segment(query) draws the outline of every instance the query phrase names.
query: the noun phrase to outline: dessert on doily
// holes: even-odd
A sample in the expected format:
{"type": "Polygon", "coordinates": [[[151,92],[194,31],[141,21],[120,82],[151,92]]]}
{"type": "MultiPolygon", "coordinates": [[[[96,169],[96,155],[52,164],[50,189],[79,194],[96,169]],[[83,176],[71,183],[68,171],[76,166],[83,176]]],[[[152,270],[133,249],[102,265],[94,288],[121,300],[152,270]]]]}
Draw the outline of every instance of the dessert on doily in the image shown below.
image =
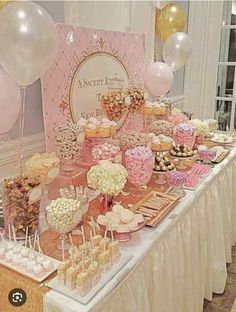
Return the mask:
{"type": "Polygon", "coordinates": [[[149,130],[151,133],[155,133],[155,135],[163,134],[167,136],[172,136],[173,132],[173,124],[170,123],[170,122],[163,120],[160,120],[152,122],[151,126],[149,130]]]}
{"type": "Polygon", "coordinates": [[[138,146],[147,146],[149,141],[149,139],[147,135],[146,134],[139,131],[130,130],[125,132],[124,132],[117,135],[116,138],[117,139],[122,150],[125,151],[134,148],[138,146]]]}
{"type": "Polygon", "coordinates": [[[122,161],[121,156],[119,157],[120,152],[120,148],[118,145],[107,143],[109,142],[105,142],[97,145],[93,147],[92,152],[92,156],[95,162],[99,162],[101,160],[110,160],[114,162],[120,162],[122,161]]]}
{"type": "Polygon", "coordinates": [[[25,174],[29,177],[33,179],[37,177],[41,184],[47,184],[51,182],[59,173],[59,164],[60,160],[59,159],[56,155],[55,153],[41,153],[43,154],[35,153],[30,159],[25,162],[25,174]]]}
{"type": "Polygon", "coordinates": [[[155,159],[155,161],[154,170],[158,172],[165,172],[173,170],[175,167],[173,163],[169,157],[162,155],[160,155],[156,154],[155,159]]]}
{"type": "Polygon", "coordinates": [[[77,124],[82,127],[83,130],[86,137],[91,138],[99,137],[103,138],[110,137],[115,135],[117,130],[117,123],[106,118],[103,118],[100,120],[94,117],[91,117],[87,120],[83,118],[82,118],[78,120],[77,124]]]}
{"type": "Polygon", "coordinates": [[[194,151],[188,146],[184,144],[178,144],[174,145],[170,151],[170,154],[175,157],[181,157],[179,158],[184,157],[182,158],[192,157],[194,155],[194,151]]]}
{"type": "Polygon", "coordinates": [[[169,137],[162,134],[156,136],[154,133],[149,133],[148,136],[150,137],[151,141],[151,149],[154,151],[166,151],[170,150],[173,144],[173,139],[169,137]]]}

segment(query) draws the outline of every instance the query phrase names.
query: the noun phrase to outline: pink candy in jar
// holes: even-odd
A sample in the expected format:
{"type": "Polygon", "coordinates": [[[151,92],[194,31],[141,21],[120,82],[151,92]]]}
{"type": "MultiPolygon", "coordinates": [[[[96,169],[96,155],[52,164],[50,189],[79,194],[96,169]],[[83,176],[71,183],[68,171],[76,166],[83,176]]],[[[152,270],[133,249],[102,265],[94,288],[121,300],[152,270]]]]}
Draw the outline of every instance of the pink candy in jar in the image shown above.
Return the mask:
{"type": "Polygon", "coordinates": [[[176,144],[181,144],[189,146],[192,149],[195,142],[196,134],[196,130],[194,126],[190,124],[184,123],[183,123],[176,125],[174,128],[174,140],[176,144]]]}
{"type": "Polygon", "coordinates": [[[198,153],[200,157],[200,159],[203,163],[208,164],[206,163],[211,163],[211,161],[215,158],[216,154],[216,151],[211,149],[203,148],[198,148],[198,153]]]}
{"type": "Polygon", "coordinates": [[[114,145],[106,142],[97,145],[93,147],[92,152],[92,156],[95,163],[99,162],[101,160],[110,160],[114,162],[121,162],[121,154],[119,158],[120,151],[120,147],[118,145],[114,145]]]}
{"type": "Polygon", "coordinates": [[[152,174],[153,168],[153,164],[152,153],[149,147],[139,146],[132,149],[126,151],[125,156],[125,166],[127,170],[128,174],[128,181],[135,186],[142,186],[146,185],[150,181],[152,174]]]}

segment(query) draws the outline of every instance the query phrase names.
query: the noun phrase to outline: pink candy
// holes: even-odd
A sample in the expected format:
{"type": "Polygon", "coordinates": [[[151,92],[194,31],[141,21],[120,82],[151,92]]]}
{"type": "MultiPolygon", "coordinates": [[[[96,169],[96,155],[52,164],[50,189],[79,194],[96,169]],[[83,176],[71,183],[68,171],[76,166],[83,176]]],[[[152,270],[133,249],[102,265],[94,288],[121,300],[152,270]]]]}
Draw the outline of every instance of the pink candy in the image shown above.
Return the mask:
{"type": "Polygon", "coordinates": [[[165,174],[166,180],[169,185],[173,187],[182,187],[185,183],[187,179],[188,174],[178,171],[174,170],[174,171],[169,172],[165,174]]]}
{"type": "Polygon", "coordinates": [[[150,149],[146,147],[142,146],[139,146],[131,150],[126,151],[125,156],[125,164],[128,174],[128,181],[132,184],[136,186],[143,186],[147,184],[150,180],[152,175],[153,166],[152,165],[152,153],[150,149]]]}
{"type": "Polygon", "coordinates": [[[195,140],[195,127],[190,124],[182,123],[177,125],[174,128],[174,140],[176,144],[185,144],[191,147],[192,148],[194,144],[195,140]]]}
{"type": "Polygon", "coordinates": [[[119,146],[114,145],[107,143],[102,143],[104,144],[99,144],[93,147],[92,152],[93,159],[97,162],[101,160],[114,160],[114,158],[120,151],[120,150],[119,146]]]}

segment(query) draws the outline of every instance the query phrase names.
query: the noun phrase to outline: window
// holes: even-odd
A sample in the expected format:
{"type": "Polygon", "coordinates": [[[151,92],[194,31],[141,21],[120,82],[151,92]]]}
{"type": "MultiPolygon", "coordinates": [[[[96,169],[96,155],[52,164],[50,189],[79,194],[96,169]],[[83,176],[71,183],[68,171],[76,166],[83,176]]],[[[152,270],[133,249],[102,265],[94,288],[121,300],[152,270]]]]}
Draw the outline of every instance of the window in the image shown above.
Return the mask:
{"type": "Polygon", "coordinates": [[[216,112],[215,114],[219,124],[219,129],[224,131],[229,129],[231,131],[235,130],[236,126],[236,113],[235,109],[236,105],[236,1],[224,1],[223,15],[222,19],[221,36],[221,42],[219,55],[218,68],[218,73],[216,93],[216,112]]]}

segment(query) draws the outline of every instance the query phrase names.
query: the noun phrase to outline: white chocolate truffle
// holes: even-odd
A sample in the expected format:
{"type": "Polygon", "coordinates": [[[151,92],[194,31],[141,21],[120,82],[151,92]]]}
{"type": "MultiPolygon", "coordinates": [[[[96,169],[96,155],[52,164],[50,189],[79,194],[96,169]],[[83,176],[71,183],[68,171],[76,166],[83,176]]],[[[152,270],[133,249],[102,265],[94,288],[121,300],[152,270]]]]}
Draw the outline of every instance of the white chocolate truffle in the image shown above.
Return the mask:
{"type": "Polygon", "coordinates": [[[123,209],[125,210],[121,212],[121,218],[122,222],[127,223],[131,222],[133,218],[134,213],[131,211],[127,209],[123,209]]]}
{"type": "Polygon", "coordinates": [[[107,217],[103,215],[99,215],[97,218],[97,224],[98,222],[101,226],[102,225],[106,226],[107,225],[107,221],[108,221],[107,217]]]}
{"type": "Polygon", "coordinates": [[[144,222],[144,218],[142,214],[134,214],[133,218],[133,222],[134,221],[138,223],[143,223],[144,222]]]}
{"type": "Polygon", "coordinates": [[[20,262],[22,257],[20,254],[14,254],[12,261],[13,264],[15,265],[19,265],[20,262]]]}
{"type": "Polygon", "coordinates": [[[34,267],[33,271],[35,276],[38,277],[41,275],[42,275],[43,271],[43,269],[41,265],[40,264],[36,264],[34,267]]]}
{"type": "Polygon", "coordinates": [[[43,268],[45,272],[51,271],[53,266],[51,260],[47,259],[45,259],[42,263],[43,268]]]}
{"type": "Polygon", "coordinates": [[[119,226],[118,224],[116,231],[119,233],[125,233],[129,232],[129,226],[128,228],[127,224],[120,224],[119,226]]]}
{"type": "Polygon", "coordinates": [[[6,250],[5,246],[1,246],[0,249],[0,259],[4,259],[5,258],[6,250]]]}
{"type": "Polygon", "coordinates": [[[13,257],[14,255],[14,253],[11,249],[10,251],[6,252],[5,256],[5,260],[8,262],[12,262],[13,257]]]}
{"type": "Polygon", "coordinates": [[[26,269],[28,272],[33,272],[34,270],[35,265],[35,261],[33,260],[28,260],[27,264],[26,269]]]}
{"type": "Polygon", "coordinates": [[[22,256],[27,258],[29,255],[29,250],[26,248],[22,247],[21,252],[20,252],[22,256]]]}

